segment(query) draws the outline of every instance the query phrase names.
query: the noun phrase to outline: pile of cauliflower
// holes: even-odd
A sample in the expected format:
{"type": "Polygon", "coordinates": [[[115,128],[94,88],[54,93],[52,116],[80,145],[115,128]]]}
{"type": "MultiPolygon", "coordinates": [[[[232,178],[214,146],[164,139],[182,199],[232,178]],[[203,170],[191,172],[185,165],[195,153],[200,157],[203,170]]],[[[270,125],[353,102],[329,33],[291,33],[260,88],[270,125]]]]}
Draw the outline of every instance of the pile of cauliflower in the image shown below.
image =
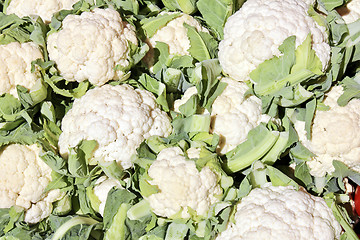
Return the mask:
{"type": "Polygon", "coordinates": [[[224,1],[186,0],[136,1],[13,0],[1,2],[0,33],[0,211],[0,238],[22,239],[20,234],[58,240],[75,235],[82,239],[214,239],[356,239],[357,216],[354,195],[360,174],[360,86],[359,49],[360,1],[294,0],[270,0],[224,1]],[[255,88],[270,82],[270,89],[281,89],[259,94],[255,88]],[[239,170],[229,169],[230,160],[241,166],[239,170]],[[269,137],[274,142],[262,144],[269,137]]]}

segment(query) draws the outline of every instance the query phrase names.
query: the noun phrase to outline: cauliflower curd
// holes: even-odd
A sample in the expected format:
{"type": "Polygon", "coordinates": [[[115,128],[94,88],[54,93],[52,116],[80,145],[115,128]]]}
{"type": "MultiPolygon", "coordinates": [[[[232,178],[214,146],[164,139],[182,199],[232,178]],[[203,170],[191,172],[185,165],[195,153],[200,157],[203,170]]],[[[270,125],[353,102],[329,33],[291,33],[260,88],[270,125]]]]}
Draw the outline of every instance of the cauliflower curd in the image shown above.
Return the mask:
{"type": "Polygon", "coordinates": [[[268,186],[266,187],[253,189],[248,195],[240,200],[236,207],[236,211],[233,222],[228,225],[227,229],[217,236],[216,240],[242,239],[273,240],[283,239],[284,240],[306,240],[311,239],[322,240],[339,239],[342,230],[340,225],[336,220],[332,212],[328,207],[322,198],[313,196],[305,192],[296,190],[290,186],[268,186]]]}
{"type": "Polygon", "coordinates": [[[249,74],[261,63],[268,59],[281,54],[278,48],[286,38],[296,35],[296,46],[299,46],[306,38],[310,32],[312,36],[312,46],[322,63],[325,70],[330,59],[330,47],[327,41],[328,37],[324,27],[319,26],[313,18],[307,14],[309,5],[303,1],[293,0],[247,0],[238,11],[228,18],[224,28],[224,38],[219,45],[219,60],[224,72],[237,81],[244,81],[249,79],[249,74]]]}
{"type": "Polygon", "coordinates": [[[360,139],[357,134],[360,130],[360,99],[352,99],[346,106],[342,107],[338,106],[337,99],[343,94],[343,88],[340,86],[334,86],[326,95],[324,103],[331,108],[327,111],[316,111],[311,130],[312,132],[310,141],[306,138],[305,122],[301,121],[295,121],[294,125],[298,133],[301,143],[313,153],[316,155],[311,161],[307,161],[307,163],[310,168],[310,173],[315,176],[322,177],[327,173],[331,173],[335,170],[332,164],[333,160],[339,160],[355,171],[360,172],[360,139]]]}
{"type": "Polygon", "coordinates": [[[157,135],[166,137],[171,133],[172,129],[168,115],[159,108],[152,93],[145,90],[138,89],[134,90],[131,86],[125,84],[116,86],[106,85],[90,90],[82,97],[75,100],[72,107],[65,116],[62,121],[62,133],[59,139],[59,145],[60,153],[66,157],[70,147],[74,147],[82,140],[96,140],[99,145],[94,154],[95,159],[107,161],[116,161],[125,169],[132,167],[131,156],[136,153],[136,149],[141,143],[145,139],[153,135],[157,135]]]}
{"type": "Polygon", "coordinates": [[[9,5],[6,10],[7,15],[13,13],[20,17],[28,16],[33,15],[37,15],[41,17],[45,23],[49,23],[54,13],[64,9],[71,9],[74,4],[80,0],[11,0],[9,5]]]}
{"type": "Polygon", "coordinates": [[[11,144],[0,149],[0,208],[9,208],[15,205],[25,208],[25,222],[32,223],[36,223],[47,217],[51,214],[53,207],[52,203],[62,198],[63,194],[57,189],[45,192],[45,189],[51,180],[51,168],[39,158],[40,147],[33,145],[28,146],[16,144],[11,144]]]}
{"type": "Polygon", "coordinates": [[[31,73],[31,62],[37,59],[43,59],[42,53],[38,45],[32,42],[24,43],[12,42],[6,45],[0,45],[0,95],[5,93],[9,93],[16,97],[17,97],[17,91],[16,86],[19,85],[23,86],[29,89],[33,87],[38,79],[40,79],[40,73],[37,71],[31,73]]]}
{"type": "Polygon", "coordinates": [[[100,86],[111,80],[123,80],[128,72],[123,69],[130,68],[129,55],[130,48],[129,46],[130,42],[137,46],[137,39],[136,34],[133,28],[129,23],[123,22],[119,13],[112,9],[99,9],[97,8],[90,12],[84,12],[80,15],[66,15],[60,31],[50,34],[47,41],[50,60],[54,60],[61,75],[67,80],[81,82],[86,80],[95,85],[100,86]]]}
{"type": "MultiPolygon", "coordinates": [[[[186,159],[182,150],[178,147],[164,148],[159,154],[148,170],[148,175],[152,179],[148,182],[152,185],[157,186],[159,192],[146,197],[154,213],[160,216],[170,218],[179,213],[181,218],[190,218],[189,208],[195,211],[198,216],[205,216],[211,205],[218,201],[220,196],[222,196],[222,190],[218,182],[218,175],[212,171],[209,167],[203,167],[200,172],[196,167],[195,162],[186,159]]],[[[198,158],[199,152],[189,149],[190,158],[198,158]]]]}

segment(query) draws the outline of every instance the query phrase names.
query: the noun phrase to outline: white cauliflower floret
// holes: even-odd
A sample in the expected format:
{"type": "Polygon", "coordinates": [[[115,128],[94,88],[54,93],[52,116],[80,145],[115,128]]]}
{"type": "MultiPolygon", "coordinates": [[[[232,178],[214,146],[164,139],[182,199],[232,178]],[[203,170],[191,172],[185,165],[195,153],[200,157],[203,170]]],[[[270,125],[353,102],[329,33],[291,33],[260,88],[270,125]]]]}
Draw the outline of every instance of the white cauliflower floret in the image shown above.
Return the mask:
{"type": "Polygon", "coordinates": [[[61,155],[67,158],[68,152],[70,147],[74,147],[82,140],[96,140],[99,145],[94,154],[95,159],[107,161],[116,161],[125,169],[132,167],[131,156],[136,153],[136,149],[144,139],[154,135],[166,137],[170,134],[172,129],[170,119],[167,114],[158,108],[155,98],[149,91],[137,89],[135,90],[130,86],[125,84],[116,86],[106,85],[89,90],[85,95],[80,98],[75,100],[72,107],[63,118],[62,123],[62,132],[59,138],[59,147],[61,155]]]}
{"type": "MultiPolygon", "coordinates": [[[[236,81],[229,78],[223,78],[220,80],[228,85],[225,89],[215,100],[212,106],[211,132],[219,135],[220,139],[218,151],[220,154],[224,154],[229,151],[233,150],[236,146],[246,141],[248,132],[257,126],[262,122],[266,122],[270,120],[270,116],[262,114],[262,107],[260,99],[253,95],[245,97],[245,93],[249,88],[245,83],[236,81]]],[[[179,107],[187,101],[192,95],[197,94],[196,87],[191,87],[186,91],[181,99],[175,101],[174,106],[175,111],[179,112],[179,107]]]]}
{"type": "Polygon", "coordinates": [[[360,139],[357,134],[360,130],[360,99],[352,99],[346,106],[342,107],[338,106],[337,99],[343,94],[343,88],[340,86],[334,86],[326,95],[324,103],[330,107],[330,110],[326,111],[316,111],[315,114],[311,130],[311,140],[307,139],[305,128],[305,122],[301,121],[295,121],[294,124],[295,128],[298,133],[301,143],[313,153],[316,155],[311,161],[307,161],[307,163],[310,168],[310,173],[315,176],[322,177],[327,173],[331,173],[335,170],[332,164],[333,160],[339,160],[355,171],[360,172],[360,139]]]}
{"type": "Polygon", "coordinates": [[[332,212],[328,207],[322,198],[313,196],[305,192],[296,190],[290,186],[266,186],[262,188],[256,188],[251,191],[248,196],[242,198],[236,207],[236,211],[234,219],[234,223],[230,223],[225,231],[219,234],[215,240],[244,239],[259,239],[276,240],[280,239],[287,240],[302,240],[315,239],[320,240],[339,239],[342,230],[340,225],[336,220],[332,212]]]}
{"type": "Polygon", "coordinates": [[[6,14],[13,14],[13,13],[22,18],[22,17],[27,16],[36,15],[41,17],[45,23],[49,23],[54,13],[64,9],[72,9],[72,5],[73,5],[80,0],[11,0],[9,5],[6,9],[6,14]]]}
{"type": "Polygon", "coordinates": [[[12,42],[6,45],[0,45],[0,95],[5,93],[9,93],[16,97],[17,95],[16,85],[20,85],[25,87],[29,89],[33,87],[38,79],[40,79],[40,75],[38,71],[31,72],[31,62],[37,59],[43,59],[42,53],[38,45],[32,42],[24,43],[12,42]]]}
{"type": "Polygon", "coordinates": [[[0,152],[0,175],[2,176],[0,179],[0,208],[9,208],[15,205],[25,208],[25,221],[29,223],[36,223],[47,217],[51,214],[53,208],[52,203],[60,199],[64,196],[58,189],[47,192],[43,192],[51,180],[51,168],[42,161],[39,156],[40,148],[35,145],[25,146],[27,145],[11,144],[2,148],[0,152]]]}
{"type": "MultiPolygon", "coordinates": [[[[197,212],[197,215],[202,216],[206,215],[211,205],[218,201],[222,194],[222,190],[218,183],[218,175],[207,167],[202,168],[200,172],[197,168],[194,161],[186,160],[183,151],[178,147],[164,148],[158,155],[156,160],[152,164],[148,170],[148,174],[152,180],[148,181],[152,185],[157,186],[159,192],[146,197],[153,212],[160,216],[170,218],[179,213],[181,218],[190,218],[188,207],[197,212]]],[[[189,151],[190,155],[194,157],[198,156],[197,151],[193,152],[189,151]]]]}
{"type": "Polygon", "coordinates": [[[360,0],[352,0],[345,5],[337,9],[337,10],[347,24],[357,21],[359,18],[360,20],[360,0]]]}
{"type": "Polygon", "coordinates": [[[249,74],[260,64],[266,60],[282,54],[278,48],[287,37],[296,36],[296,46],[299,46],[306,38],[310,32],[312,36],[312,46],[322,63],[325,70],[330,59],[330,47],[328,43],[328,37],[325,28],[318,25],[314,19],[307,14],[309,5],[303,1],[293,0],[247,0],[237,12],[228,18],[224,28],[224,38],[219,45],[219,60],[224,72],[237,81],[244,81],[249,79],[249,74]]]}
{"type": "Polygon", "coordinates": [[[102,216],[103,216],[106,202],[109,191],[114,187],[119,188],[123,188],[118,180],[109,178],[105,176],[102,176],[96,181],[95,186],[93,190],[96,197],[99,199],[100,203],[99,208],[98,210],[101,215],[102,216]]]}
{"type": "Polygon", "coordinates": [[[119,13],[112,9],[95,9],[91,12],[84,12],[80,15],[67,15],[62,23],[62,29],[48,36],[47,44],[50,59],[55,61],[59,71],[64,78],[69,81],[76,81],[81,82],[87,80],[93,84],[100,86],[111,80],[121,80],[126,77],[127,72],[121,70],[129,67],[129,41],[137,46],[137,38],[133,28],[130,24],[123,22],[119,13]]]}

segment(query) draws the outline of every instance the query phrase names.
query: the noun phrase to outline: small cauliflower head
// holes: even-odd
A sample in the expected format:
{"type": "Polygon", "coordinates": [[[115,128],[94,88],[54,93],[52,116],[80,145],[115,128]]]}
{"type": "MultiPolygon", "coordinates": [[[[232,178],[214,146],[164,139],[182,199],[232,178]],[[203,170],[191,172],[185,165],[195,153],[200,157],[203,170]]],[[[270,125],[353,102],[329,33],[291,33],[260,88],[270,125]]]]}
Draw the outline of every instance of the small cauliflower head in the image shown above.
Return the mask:
{"type": "Polygon", "coordinates": [[[118,180],[109,178],[106,176],[102,176],[96,181],[95,186],[93,189],[94,194],[98,199],[100,203],[98,207],[99,208],[94,210],[97,210],[103,217],[106,202],[109,191],[113,188],[123,188],[118,180]]]}
{"type": "MultiPolygon", "coordinates": [[[[217,202],[222,195],[222,190],[219,184],[219,178],[217,174],[212,171],[209,167],[203,167],[200,171],[197,169],[194,161],[186,159],[182,149],[178,147],[172,147],[161,150],[157,157],[148,170],[148,175],[152,179],[148,182],[152,185],[157,187],[159,191],[145,198],[149,203],[152,210],[156,215],[169,218],[190,218],[189,207],[199,216],[205,216],[210,208],[211,205],[217,202]]],[[[196,150],[189,150],[189,158],[199,158],[199,151],[196,150]]]]}
{"type": "MultiPolygon", "coordinates": [[[[197,31],[208,32],[206,28],[202,27],[200,23],[196,19],[190,15],[182,13],[179,17],[177,17],[170,21],[164,26],[157,30],[155,34],[151,38],[146,41],[150,48],[148,53],[144,59],[145,63],[149,66],[152,66],[154,63],[154,49],[156,45],[156,42],[162,42],[167,44],[169,48],[170,55],[181,55],[179,56],[189,55],[188,49],[190,48],[190,41],[187,35],[187,30],[184,26],[184,22],[185,23],[195,28],[197,31]]],[[[176,14],[169,12],[163,12],[160,14],[176,14]]]]}
{"type": "Polygon", "coordinates": [[[25,208],[25,222],[32,223],[30,224],[36,223],[47,217],[51,214],[53,208],[52,203],[61,199],[64,195],[59,189],[51,190],[47,192],[44,191],[47,186],[51,181],[51,168],[42,161],[39,156],[40,148],[36,145],[31,145],[29,146],[17,144],[10,144],[0,149],[0,175],[2,176],[0,179],[0,208],[9,208],[15,205],[25,208]]]}
{"type": "Polygon", "coordinates": [[[31,72],[31,62],[37,59],[43,59],[42,53],[38,45],[32,42],[24,43],[12,42],[6,45],[0,45],[0,95],[6,93],[12,94],[13,96],[18,97],[17,92],[16,86],[19,85],[23,86],[29,89],[33,87],[38,79],[41,77],[39,72],[35,70],[35,72],[31,72]]]}
{"type": "Polygon", "coordinates": [[[224,78],[220,80],[228,85],[225,89],[215,100],[212,106],[212,113],[211,111],[212,118],[211,125],[212,133],[217,133],[220,137],[219,147],[218,151],[223,154],[234,149],[238,145],[247,140],[247,136],[250,130],[258,126],[262,122],[267,122],[270,120],[270,116],[262,114],[262,104],[260,99],[253,95],[249,96],[244,95],[250,89],[245,83],[236,81],[229,78],[224,78]]]}
{"type": "Polygon", "coordinates": [[[245,197],[240,200],[236,207],[236,212],[234,218],[234,222],[229,223],[226,230],[220,233],[215,240],[243,239],[276,240],[280,239],[287,240],[302,240],[315,239],[320,240],[339,239],[342,230],[340,225],[336,220],[332,212],[328,207],[322,198],[313,196],[303,191],[298,191],[290,186],[265,186],[261,188],[255,188],[245,197]]]}
{"type": "MultiPolygon", "coordinates": [[[[173,55],[189,55],[188,49],[190,48],[190,41],[187,36],[187,30],[184,26],[184,22],[185,23],[193,27],[198,31],[208,32],[207,29],[203,28],[197,20],[190,15],[186,14],[181,14],[180,16],[170,21],[164,26],[157,30],[155,34],[150,38],[150,44],[153,49],[155,46],[157,41],[166,43],[169,47],[169,53],[173,55]]],[[[167,12],[161,14],[172,14],[174,13],[167,12]]]]}
{"type": "Polygon", "coordinates": [[[166,137],[171,133],[172,129],[170,119],[167,114],[158,107],[156,100],[152,93],[145,90],[135,89],[128,85],[125,84],[116,86],[106,85],[89,90],[85,95],[80,98],[75,100],[72,107],[63,118],[61,127],[62,131],[58,143],[61,155],[67,157],[69,152],[69,148],[77,146],[81,140],[96,140],[98,143],[98,147],[94,152],[94,158],[103,161],[116,161],[125,169],[132,167],[131,156],[136,153],[136,149],[145,138],[155,135],[166,137]]]}
{"type": "Polygon", "coordinates": [[[337,9],[338,12],[342,17],[347,24],[357,21],[359,18],[360,20],[360,0],[352,0],[345,5],[337,9]]]}
{"type": "Polygon", "coordinates": [[[360,139],[357,134],[360,130],[360,99],[352,99],[347,105],[343,107],[338,106],[337,99],[342,95],[343,91],[342,86],[333,86],[326,95],[324,103],[331,108],[327,111],[316,110],[311,129],[311,140],[307,139],[305,128],[305,122],[301,121],[295,121],[294,124],[296,130],[299,136],[299,139],[303,145],[316,155],[311,161],[307,161],[310,171],[313,176],[322,177],[327,173],[331,173],[335,170],[332,164],[333,160],[337,160],[342,162],[350,168],[360,173],[360,139]]]}
{"type": "Polygon", "coordinates": [[[57,67],[61,75],[68,81],[74,81],[81,82],[87,80],[94,85],[100,86],[111,80],[123,80],[127,75],[127,69],[131,68],[129,59],[130,43],[137,45],[137,39],[136,34],[132,26],[128,23],[122,21],[120,14],[116,11],[112,9],[100,9],[96,8],[90,12],[84,12],[80,15],[70,15],[66,16],[62,23],[62,28],[57,32],[50,34],[47,41],[47,47],[50,59],[55,61],[57,67]]]}
{"type": "Polygon", "coordinates": [[[257,66],[266,60],[282,54],[278,48],[287,37],[296,36],[296,46],[299,46],[306,38],[309,33],[311,33],[312,39],[312,47],[321,61],[324,69],[327,68],[330,57],[330,47],[328,43],[328,37],[325,28],[317,24],[315,20],[307,13],[309,6],[306,2],[295,0],[247,0],[237,12],[228,18],[224,28],[224,38],[219,45],[219,60],[224,72],[237,81],[244,81],[249,79],[250,72],[254,70],[257,66]]]}
{"type": "MultiPolygon", "coordinates": [[[[270,120],[270,116],[262,113],[262,105],[260,99],[253,95],[245,96],[245,94],[249,88],[244,82],[238,82],[230,78],[222,78],[221,81],[227,84],[225,90],[213,101],[211,116],[211,133],[216,133],[220,138],[219,146],[217,150],[219,154],[224,154],[234,149],[238,145],[247,140],[247,136],[249,131],[257,126],[262,122],[267,122],[270,120]]],[[[188,99],[193,95],[197,94],[197,90],[196,87],[192,87],[186,90],[182,98],[174,102],[174,110],[178,112],[181,105],[185,104],[188,99]]]]}
{"type": "Polygon", "coordinates": [[[49,23],[54,13],[64,9],[72,9],[72,5],[73,5],[80,0],[11,0],[9,5],[6,9],[6,14],[15,14],[20,17],[36,15],[41,17],[45,23],[49,23]]]}

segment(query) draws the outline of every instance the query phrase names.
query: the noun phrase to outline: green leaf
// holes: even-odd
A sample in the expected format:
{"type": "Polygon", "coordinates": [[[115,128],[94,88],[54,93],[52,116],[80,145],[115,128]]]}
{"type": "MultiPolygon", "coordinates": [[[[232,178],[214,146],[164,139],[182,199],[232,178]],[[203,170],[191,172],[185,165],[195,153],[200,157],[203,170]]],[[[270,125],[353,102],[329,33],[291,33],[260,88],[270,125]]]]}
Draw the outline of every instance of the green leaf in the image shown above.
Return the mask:
{"type": "Polygon", "coordinates": [[[2,127],[0,130],[0,147],[6,145],[10,143],[16,143],[28,145],[34,144],[37,140],[43,136],[43,131],[35,131],[31,128],[29,124],[25,122],[20,125],[18,125],[15,129],[10,131],[5,130],[4,131],[2,127]]]}
{"type": "Polygon", "coordinates": [[[202,16],[206,22],[208,26],[214,29],[218,34],[220,39],[224,38],[223,37],[223,29],[226,22],[229,16],[233,14],[235,11],[235,1],[233,0],[216,0],[212,1],[204,0],[200,0],[197,2],[197,6],[202,16]]]}
{"type": "Polygon", "coordinates": [[[122,204],[128,204],[132,205],[133,201],[138,197],[136,195],[132,193],[125,189],[116,188],[118,189],[116,189],[114,188],[109,191],[105,206],[104,212],[104,216],[103,220],[104,224],[104,229],[106,229],[110,228],[113,223],[115,215],[116,215],[119,209],[122,204]]]}
{"type": "Polygon", "coordinates": [[[22,110],[22,106],[19,100],[12,95],[7,93],[1,96],[0,97],[0,119],[4,121],[14,121],[19,118],[21,110],[22,110]]]}
{"type": "Polygon", "coordinates": [[[93,153],[96,149],[98,145],[96,141],[94,140],[83,140],[74,148],[70,149],[70,153],[68,157],[68,163],[69,171],[73,176],[78,177],[84,177],[88,176],[89,172],[89,170],[88,165],[90,160],[93,156],[93,153]]]}
{"type": "Polygon", "coordinates": [[[193,57],[200,62],[206,60],[211,59],[216,57],[217,48],[218,44],[216,40],[208,33],[200,31],[197,31],[196,28],[184,23],[184,26],[187,30],[187,35],[190,41],[190,47],[188,50],[191,56],[193,57]]]}
{"type": "Polygon", "coordinates": [[[260,125],[249,131],[246,141],[240,144],[234,149],[226,153],[226,160],[224,164],[225,169],[232,173],[237,172],[246,168],[250,166],[254,162],[261,159],[273,146],[276,142],[279,137],[279,132],[274,132],[266,128],[265,124],[260,124],[260,125]]]}
{"type": "Polygon", "coordinates": [[[348,102],[354,98],[360,98],[360,74],[357,74],[355,78],[345,77],[344,79],[341,83],[344,89],[344,93],[341,95],[337,101],[338,105],[341,106],[345,106],[348,102]]]}
{"type": "Polygon", "coordinates": [[[292,36],[284,40],[283,44],[278,49],[284,54],[279,57],[274,57],[261,63],[257,68],[250,73],[250,78],[255,82],[254,87],[255,93],[260,96],[273,95],[279,95],[279,93],[284,87],[293,86],[300,84],[304,84],[308,81],[317,77],[323,74],[321,70],[322,69],[322,65],[314,50],[311,47],[311,35],[309,34],[302,44],[295,49],[295,37],[292,36]]]}
{"type": "Polygon", "coordinates": [[[144,74],[141,75],[138,81],[140,82],[145,89],[155,94],[156,98],[156,102],[160,105],[161,105],[164,111],[169,111],[169,107],[167,102],[166,93],[166,88],[165,84],[162,83],[157,80],[158,79],[153,78],[149,75],[144,73],[144,74]]]}
{"type": "Polygon", "coordinates": [[[295,73],[302,70],[302,69],[306,69],[318,75],[322,75],[323,74],[322,69],[322,64],[320,60],[317,56],[315,51],[312,48],[312,39],[311,34],[308,34],[306,38],[300,46],[296,48],[295,52],[296,60],[295,64],[293,65],[291,69],[291,73],[295,73]]]}
{"type": "Polygon", "coordinates": [[[172,14],[163,14],[155,16],[156,17],[145,18],[140,21],[140,23],[142,27],[146,33],[147,37],[151,38],[156,32],[158,30],[172,20],[180,16],[180,13],[176,13],[172,14]]]}
{"type": "Polygon", "coordinates": [[[187,14],[192,14],[196,12],[197,8],[196,9],[196,4],[197,0],[162,0],[163,3],[165,7],[166,7],[173,11],[178,10],[179,10],[187,14]]]}

